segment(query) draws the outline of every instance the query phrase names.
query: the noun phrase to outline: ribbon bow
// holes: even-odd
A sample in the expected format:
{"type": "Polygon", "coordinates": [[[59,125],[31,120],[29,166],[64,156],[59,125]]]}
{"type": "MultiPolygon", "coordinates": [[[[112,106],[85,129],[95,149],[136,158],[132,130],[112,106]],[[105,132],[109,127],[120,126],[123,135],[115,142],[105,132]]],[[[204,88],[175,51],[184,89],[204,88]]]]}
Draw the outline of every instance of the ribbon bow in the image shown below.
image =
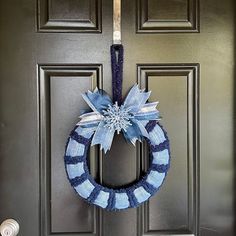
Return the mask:
{"type": "Polygon", "coordinates": [[[137,140],[141,141],[143,137],[149,138],[149,135],[144,126],[142,121],[158,120],[160,119],[159,112],[156,108],[158,102],[146,103],[150,96],[151,92],[145,92],[139,89],[138,85],[134,85],[129,92],[122,105],[119,106],[116,101],[114,105],[111,99],[108,94],[104,91],[96,88],[93,92],[89,91],[83,95],[82,93],[83,98],[92,110],[93,111],[84,114],[80,116],[81,120],[76,124],[84,128],[94,128],[95,132],[94,136],[93,136],[91,145],[100,144],[100,150],[104,149],[105,154],[110,149],[115,132],[119,133],[122,132],[126,140],[131,142],[134,146],[137,140]]]}

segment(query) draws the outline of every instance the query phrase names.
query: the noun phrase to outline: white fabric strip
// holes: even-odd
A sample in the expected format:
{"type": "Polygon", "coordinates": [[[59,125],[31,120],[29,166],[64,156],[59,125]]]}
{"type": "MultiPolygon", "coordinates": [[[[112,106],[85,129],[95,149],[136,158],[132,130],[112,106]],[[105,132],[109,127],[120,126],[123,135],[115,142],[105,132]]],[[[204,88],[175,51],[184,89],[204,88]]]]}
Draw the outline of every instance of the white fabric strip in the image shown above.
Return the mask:
{"type": "Polygon", "coordinates": [[[143,106],[139,111],[138,114],[141,113],[145,113],[149,112],[156,111],[156,106],[157,106],[159,102],[155,102],[151,103],[148,103],[143,106]]]}
{"type": "Polygon", "coordinates": [[[80,116],[81,120],[76,124],[78,125],[82,125],[88,123],[86,124],[90,123],[102,121],[101,120],[105,117],[99,113],[95,112],[89,112],[91,113],[87,113],[80,116]]]}

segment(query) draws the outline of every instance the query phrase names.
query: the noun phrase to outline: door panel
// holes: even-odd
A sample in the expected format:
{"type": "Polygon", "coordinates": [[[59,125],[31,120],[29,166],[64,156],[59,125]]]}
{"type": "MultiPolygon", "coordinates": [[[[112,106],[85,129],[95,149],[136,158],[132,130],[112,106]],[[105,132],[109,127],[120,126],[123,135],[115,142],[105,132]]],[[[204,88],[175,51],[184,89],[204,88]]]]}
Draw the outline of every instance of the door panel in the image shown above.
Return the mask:
{"type": "Polygon", "coordinates": [[[199,0],[157,0],[159,1],[153,0],[137,0],[137,33],[158,33],[163,32],[168,33],[185,32],[183,33],[194,32],[199,32],[199,0]]]}
{"type": "MultiPolygon", "coordinates": [[[[91,207],[75,195],[73,190],[68,183],[63,160],[65,145],[69,134],[72,129],[67,123],[76,123],[75,118],[79,116],[81,111],[88,109],[80,94],[97,87],[102,88],[102,65],[38,65],[38,71],[40,106],[40,139],[41,153],[40,158],[41,164],[40,168],[41,176],[41,212],[42,222],[46,221],[42,226],[42,232],[46,234],[60,233],[61,234],[80,232],[88,233],[92,235],[96,229],[97,213],[95,207],[91,207]],[[70,109],[75,106],[77,109],[70,109]]],[[[98,173],[97,155],[98,151],[91,147],[90,158],[90,169],[94,177],[97,177],[98,173]]]]}
{"type": "MultiPolygon", "coordinates": [[[[154,64],[150,65],[146,64],[144,65],[138,65],[138,81],[141,87],[147,90],[152,90],[150,101],[160,101],[159,108],[162,112],[163,119],[162,124],[168,127],[168,132],[171,144],[171,164],[172,168],[166,181],[157,197],[152,198],[145,206],[143,211],[144,231],[148,233],[158,234],[158,231],[167,231],[173,234],[178,233],[196,233],[198,223],[199,211],[198,205],[199,189],[199,119],[199,109],[198,105],[199,93],[199,64],[154,64]],[[175,196],[173,200],[173,192],[175,196]]],[[[148,162],[148,156],[144,155],[143,161],[144,165],[144,170],[147,170],[148,162]]]]}
{"type": "MultiPolygon", "coordinates": [[[[104,0],[59,0],[17,0],[0,1],[0,38],[1,108],[0,211],[0,221],[10,217],[17,220],[21,226],[20,234],[25,236],[70,235],[122,236],[165,235],[199,235],[203,236],[222,235],[235,236],[234,189],[234,130],[235,104],[234,100],[235,52],[235,22],[234,18],[235,4],[233,0],[154,0],[122,0],[122,40],[125,50],[123,96],[136,81],[142,89],[152,90],[150,101],[159,100],[158,108],[163,118],[161,122],[168,132],[171,144],[171,168],[166,180],[158,194],[140,208],[117,212],[108,212],[87,204],[75,194],[66,177],[63,159],[65,144],[70,131],[77,122],[80,112],[87,107],[80,94],[97,86],[111,93],[110,46],[112,42],[112,1],[104,0]]],[[[129,184],[136,180],[147,170],[149,164],[146,144],[133,146],[125,142],[122,136],[116,136],[112,146],[112,150],[105,155],[96,147],[90,149],[88,158],[91,172],[95,179],[107,186],[116,187],[129,184]]]]}
{"type": "Polygon", "coordinates": [[[101,32],[101,0],[69,0],[71,1],[63,0],[37,0],[37,14],[38,32],[67,32],[87,33],[85,32],[97,33],[101,32]]]}

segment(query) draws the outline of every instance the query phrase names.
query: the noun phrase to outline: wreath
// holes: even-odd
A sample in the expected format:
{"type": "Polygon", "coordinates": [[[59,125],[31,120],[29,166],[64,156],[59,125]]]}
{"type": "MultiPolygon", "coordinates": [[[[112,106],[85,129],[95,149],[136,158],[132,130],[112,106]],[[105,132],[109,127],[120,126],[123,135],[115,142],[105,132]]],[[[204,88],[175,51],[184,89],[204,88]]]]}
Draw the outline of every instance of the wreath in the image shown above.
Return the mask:
{"type": "Polygon", "coordinates": [[[158,102],[147,102],[151,92],[146,92],[139,89],[138,85],[134,85],[130,90],[123,102],[122,97],[122,80],[123,58],[123,45],[111,45],[112,75],[113,101],[105,91],[97,88],[82,95],[87,104],[91,109],[91,111],[81,115],[80,120],[72,131],[67,142],[64,160],[68,179],[75,191],[84,199],[88,202],[107,210],[118,210],[136,207],[146,201],[158,191],[166,176],[170,165],[170,153],[168,135],[159,123],[160,118],[159,112],[156,108],[158,102]],[[100,145],[100,149],[106,153],[111,148],[113,137],[117,131],[117,134],[122,133],[125,139],[135,145],[136,141],[143,142],[145,139],[149,148],[150,164],[147,172],[139,181],[128,187],[117,189],[109,188],[98,183],[94,179],[90,174],[87,159],[87,154],[90,146],[96,145],[100,145]],[[117,60],[116,53],[119,55],[117,60]]]}

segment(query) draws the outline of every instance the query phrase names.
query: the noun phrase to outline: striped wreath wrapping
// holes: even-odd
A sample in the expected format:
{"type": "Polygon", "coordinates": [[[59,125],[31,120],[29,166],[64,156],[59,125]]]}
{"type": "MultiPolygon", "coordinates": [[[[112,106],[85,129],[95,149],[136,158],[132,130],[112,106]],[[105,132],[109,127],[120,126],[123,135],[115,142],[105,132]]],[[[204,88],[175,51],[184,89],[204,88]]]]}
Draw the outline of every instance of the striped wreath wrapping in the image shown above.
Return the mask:
{"type": "Polygon", "coordinates": [[[89,203],[111,211],[137,207],[142,203],[146,201],[158,191],[162,184],[167,174],[170,164],[170,156],[169,141],[166,133],[160,124],[156,121],[141,120],[142,124],[145,128],[149,135],[149,138],[145,137],[149,147],[151,163],[147,172],[141,179],[129,187],[118,189],[114,189],[103,186],[96,182],[90,174],[87,161],[87,154],[91,144],[92,138],[95,132],[94,127],[84,129],[82,126],[76,126],[71,133],[66,146],[66,150],[64,159],[67,175],[71,185],[78,194],[89,203]]]}

